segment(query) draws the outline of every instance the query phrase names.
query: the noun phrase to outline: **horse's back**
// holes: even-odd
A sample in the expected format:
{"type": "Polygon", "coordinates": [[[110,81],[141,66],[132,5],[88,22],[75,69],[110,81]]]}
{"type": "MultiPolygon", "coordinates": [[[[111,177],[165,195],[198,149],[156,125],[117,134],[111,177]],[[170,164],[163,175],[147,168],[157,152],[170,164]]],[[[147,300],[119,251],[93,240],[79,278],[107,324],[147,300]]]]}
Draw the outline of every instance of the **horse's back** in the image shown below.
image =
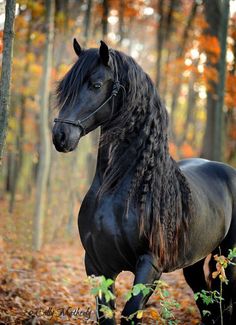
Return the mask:
{"type": "Polygon", "coordinates": [[[222,240],[228,240],[227,247],[232,248],[236,243],[236,170],[228,165],[221,163],[198,158],[186,159],[179,162],[179,166],[182,172],[188,180],[196,208],[195,216],[193,222],[193,232],[197,240],[196,250],[199,242],[204,243],[205,237],[212,243],[212,247],[216,248],[218,244],[222,243],[222,240]]]}
{"type": "Polygon", "coordinates": [[[179,165],[183,173],[189,181],[190,188],[199,199],[201,204],[208,200],[215,207],[219,206],[220,209],[227,208],[232,216],[232,210],[236,211],[236,169],[226,164],[222,163],[199,158],[193,158],[179,161],[179,165]]]}
{"type": "Polygon", "coordinates": [[[214,188],[213,185],[224,186],[228,188],[231,193],[233,198],[236,200],[236,169],[224,163],[198,158],[194,158],[190,159],[185,159],[178,162],[180,168],[186,177],[191,180],[192,179],[197,183],[201,184],[207,188],[209,187],[212,191],[218,190],[218,188],[214,188]]]}

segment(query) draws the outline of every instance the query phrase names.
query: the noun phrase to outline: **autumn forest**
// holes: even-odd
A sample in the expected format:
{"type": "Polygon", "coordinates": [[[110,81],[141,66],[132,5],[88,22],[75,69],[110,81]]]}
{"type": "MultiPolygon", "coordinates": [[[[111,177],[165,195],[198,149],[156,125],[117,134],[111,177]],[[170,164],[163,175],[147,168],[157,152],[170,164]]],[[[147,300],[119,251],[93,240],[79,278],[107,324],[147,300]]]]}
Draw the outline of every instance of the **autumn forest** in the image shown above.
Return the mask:
{"type": "MultiPolygon", "coordinates": [[[[130,55],[151,77],[169,116],[169,152],[175,160],[197,157],[224,162],[236,168],[236,1],[232,0],[29,0],[1,0],[0,5],[0,58],[1,62],[0,119],[0,324],[95,324],[95,306],[91,282],[86,277],[83,261],[84,255],[77,229],[77,215],[83,199],[94,177],[99,137],[99,128],[82,138],[76,150],[67,154],[57,152],[52,142],[52,128],[58,112],[55,92],[59,82],[78,58],[73,50],[73,38],[77,39],[82,48],[99,48],[101,39],[110,47],[130,55]]],[[[191,289],[187,285],[180,270],[163,276],[161,291],[151,299],[143,316],[143,324],[199,324],[200,318],[191,289]],[[167,290],[170,301],[168,307],[165,302],[167,290]]],[[[119,277],[116,290],[118,298],[116,316],[120,313],[126,291],[130,289],[132,274],[124,271],[119,277]]]]}

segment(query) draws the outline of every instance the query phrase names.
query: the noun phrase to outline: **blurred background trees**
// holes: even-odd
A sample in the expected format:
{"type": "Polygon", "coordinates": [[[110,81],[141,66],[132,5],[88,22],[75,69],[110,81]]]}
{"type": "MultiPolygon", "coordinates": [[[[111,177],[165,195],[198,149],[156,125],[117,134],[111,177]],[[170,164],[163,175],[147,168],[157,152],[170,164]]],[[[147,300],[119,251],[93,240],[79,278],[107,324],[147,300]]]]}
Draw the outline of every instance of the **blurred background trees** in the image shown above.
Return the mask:
{"type": "Polygon", "coordinates": [[[3,152],[5,144],[6,139],[6,135],[8,123],[10,96],[11,69],[12,65],[12,49],[14,30],[14,24],[16,1],[12,0],[7,2],[6,7],[6,15],[4,25],[4,44],[5,44],[2,56],[2,64],[0,86],[0,164],[1,166],[3,152]]]}
{"type": "MultiPolygon", "coordinates": [[[[77,58],[72,49],[72,41],[75,36],[84,47],[97,47],[101,38],[106,40],[110,47],[121,50],[132,56],[155,81],[160,95],[166,106],[170,117],[170,151],[175,159],[179,159],[197,156],[225,161],[236,167],[236,8],[235,1],[223,0],[132,0],[55,0],[55,11],[47,6],[53,6],[54,1],[44,1],[20,0],[16,2],[15,33],[10,109],[7,142],[0,178],[0,201],[1,205],[0,234],[5,240],[25,246],[32,247],[33,239],[33,227],[38,230],[41,223],[41,233],[34,246],[40,248],[41,242],[47,243],[64,238],[72,241],[77,233],[76,219],[81,201],[92,179],[95,167],[98,132],[93,133],[82,139],[76,152],[65,155],[57,153],[51,143],[49,135],[56,113],[54,92],[58,80],[63,76],[77,58]],[[45,174],[42,178],[42,167],[45,174]]],[[[4,11],[4,1],[0,1],[0,56],[2,57],[4,11]]]]}

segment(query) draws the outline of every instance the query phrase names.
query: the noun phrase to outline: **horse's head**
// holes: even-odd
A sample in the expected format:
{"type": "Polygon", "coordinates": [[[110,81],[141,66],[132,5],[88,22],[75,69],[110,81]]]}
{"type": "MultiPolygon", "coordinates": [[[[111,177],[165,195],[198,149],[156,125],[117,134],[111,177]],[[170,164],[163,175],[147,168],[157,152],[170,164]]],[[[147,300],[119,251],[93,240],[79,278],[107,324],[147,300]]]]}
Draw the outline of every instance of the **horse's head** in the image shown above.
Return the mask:
{"type": "Polygon", "coordinates": [[[57,91],[58,103],[60,110],[58,118],[55,119],[55,124],[53,128],[53,142],[57,150],[61,152],[68,152],[75,149],[81,137],[98,127],[106,124],[113,116],[114,100],[119,91],[120,85],[118,79],[116,63],[111,59],[111,54],[106,44],[101,41],[101,45],[99,49],[82,50],[78,43],[74,38],[74,49],[79,58],[70,70],[60,82],[57,91]]]}

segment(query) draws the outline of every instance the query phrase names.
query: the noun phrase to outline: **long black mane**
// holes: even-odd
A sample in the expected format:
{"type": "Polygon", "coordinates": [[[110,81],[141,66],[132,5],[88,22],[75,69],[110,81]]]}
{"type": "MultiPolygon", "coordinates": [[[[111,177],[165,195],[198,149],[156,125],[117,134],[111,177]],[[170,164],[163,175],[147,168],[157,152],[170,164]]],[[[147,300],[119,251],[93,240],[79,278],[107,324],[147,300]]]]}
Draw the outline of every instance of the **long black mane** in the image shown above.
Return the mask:
{"type": "MultiPolygon", "coordinates": [[[[140,234],[148,239],[151,251],[158,254],[161,264],[173,264],[178,256],[180,232],[185,239],[184,247],[187,243],[187,229],[192,213],[192,206],[191,193],[187,182],[175,161],[170,157],[168,145],[168,117],[167,112],[158,95],[155,87],[150,78],[132,58],[118,51],[110,50],[110,63],[112,70],[116,64],[120,83],[124,86],[126,93],[124,97],[120,96],[117,108],[117,113],[107,129],[102,131],[101,145],[110,145],[109,158],[104,177],[104,181],[100,190],[99,195],[118,187],[121,181],[125,177],[126,163],[129,153],[135,144],[136,155],[135,168],[135,173],[131,182],[127,200],[127,207],[133,199],[140,211],[140,234]]],[[[76,96],[87,75],[95,68],[99,58],[98,51],[93,48],[82,53],[80,58],[60,83],[57,90],[59,106],[76,102],[76,96]]]]}

